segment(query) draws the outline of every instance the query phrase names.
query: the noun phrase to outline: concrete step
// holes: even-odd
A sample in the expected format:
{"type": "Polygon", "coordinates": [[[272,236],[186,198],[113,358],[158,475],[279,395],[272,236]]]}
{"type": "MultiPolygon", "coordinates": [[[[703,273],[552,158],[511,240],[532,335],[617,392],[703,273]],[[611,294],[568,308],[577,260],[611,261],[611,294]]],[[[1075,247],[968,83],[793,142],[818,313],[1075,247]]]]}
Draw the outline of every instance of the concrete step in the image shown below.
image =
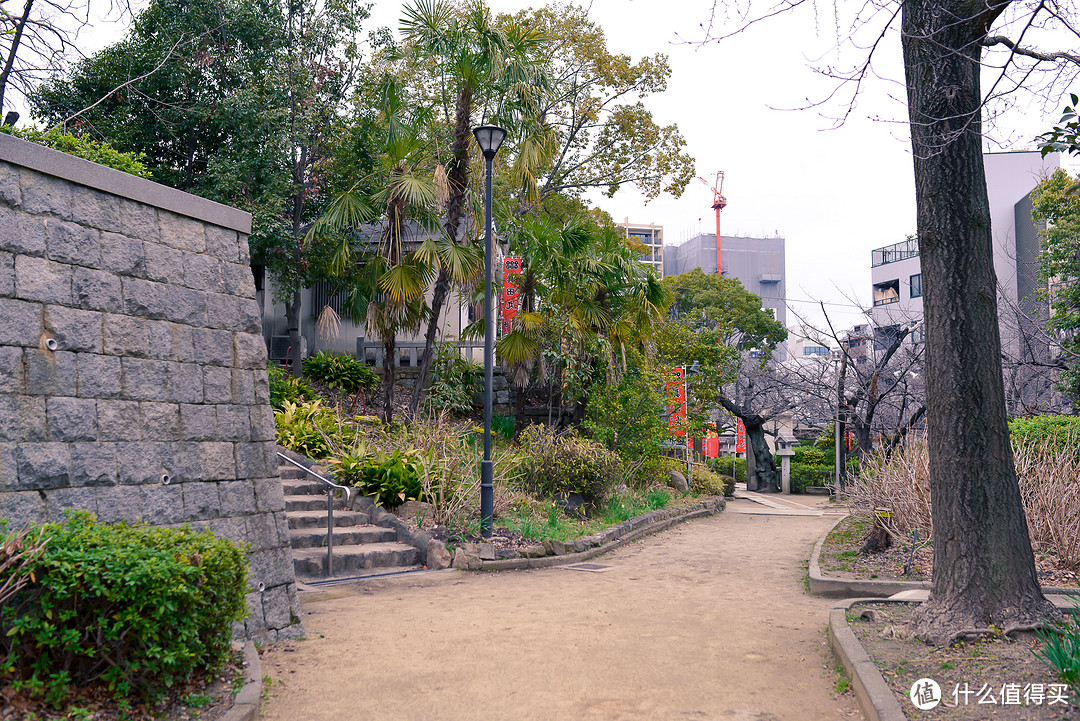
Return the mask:
{"type": "MultiPolygon", "coordinates": [[[[325,495],[292,495],[286,492],[284,497],[286,512],[297,511],[314,511],[321,510],[325,515],[327,501],[325,495]]],[[[344,498],[339,498],[334,501],[335,516],[339,510],[345,511],[345,503],[344,498]]]]}
{"type": "MultiPolygon", "coordinates": [[[[396,542],[358,545],[334,546],[334,576],[348,576],[365,569],[381,568],[406,570],[406,567],[417,566],[420,562],[419,552],[411,546],[396,542]]],[[[294,570],[298,578],[317,580],[326,576],[326,548],[321,548],[293,549],[294,570]]]]}
{"type": "MultiPolygon", "coordinates": [[[[335,549],[346,546],[355,546],[379,543],[390,543],[396,541],[396,533],[393,529],[376,526],[355,526],[349,527],[336,528],[333,535],[335,549]]],[[[289,529],[290,544],[293,549],[318,548],[326,548],[326,535],[325,528],[319,529],[315,528],[309,529],[289,529]]]]}
{"type": "Polygon", "coordinates": [[[311,478],[311,476],[305,471],[291,464],[285,463],[281,463],[279,466],[279,474],[282,479],[298,479],[311,478]]]}
{"type": "Polygon", "coordinates": [[[319,481],[312,479],[282,479],[282,485],[286,495],[304,495],[321,496],[325,497],[328,487],[319,481]]]}
{"type": "MultiPolygon", "coordinates": [[[[327,517],[325,506],[320,510],[287,511],[288,525],[290,529],[303,529],[326,528],[327,517]]],[[[369,521],[367,514],[353,511],[335,510],[334,515],[334,527],[346,527],[366,525],[369,521]]]]}

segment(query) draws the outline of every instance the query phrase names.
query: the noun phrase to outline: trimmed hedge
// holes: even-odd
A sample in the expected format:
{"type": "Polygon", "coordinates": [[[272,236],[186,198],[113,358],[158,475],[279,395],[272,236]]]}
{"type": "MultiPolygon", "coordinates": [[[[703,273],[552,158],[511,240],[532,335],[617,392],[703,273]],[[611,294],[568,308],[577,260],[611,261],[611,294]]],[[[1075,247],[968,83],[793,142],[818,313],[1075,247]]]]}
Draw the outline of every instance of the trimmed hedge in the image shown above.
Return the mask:
{"type": "Polygon", "coordinates": [[[56,706],[74,689],[101,682],[122,705],[132,698],[159,701],[164,690],[221,666],[228,657],[233,623],[246,615],[245,597],[247,569],[246,550],[205,530],[99,523],[90,512],[70,512],[65,522],[40,525],[31,532],[49,540],[30,570],[33,580],[0,609],[0,671],[11,677],[13,687],[56,706]]]}

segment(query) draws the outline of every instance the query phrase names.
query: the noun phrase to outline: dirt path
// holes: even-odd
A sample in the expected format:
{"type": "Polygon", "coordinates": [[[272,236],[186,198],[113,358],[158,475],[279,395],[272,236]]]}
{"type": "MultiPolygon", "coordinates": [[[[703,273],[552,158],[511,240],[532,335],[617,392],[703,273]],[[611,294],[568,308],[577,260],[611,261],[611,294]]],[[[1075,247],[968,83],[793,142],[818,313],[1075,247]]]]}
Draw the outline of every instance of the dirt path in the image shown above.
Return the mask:
{"type": "Polygon", "coordinates": [[[557,719],[695,719],[809,721],[857,716],[853,700],[832,694],[835,677],[825,647],[824,627],[831,602],[804,594],[802,577],[813,542],[836,517],[827,515],[763,515],[772,509],[737,499],[721,515],[685,524],[593,560],[611,568],[600,573],[559,569],[447,576],[431,586],[405,581],[342,588],[302,599],[307,639],[278,647],[263,655],[263,672],[273,679],[264,717],[279,720],[434,719],[552,720],[557,719]]]}

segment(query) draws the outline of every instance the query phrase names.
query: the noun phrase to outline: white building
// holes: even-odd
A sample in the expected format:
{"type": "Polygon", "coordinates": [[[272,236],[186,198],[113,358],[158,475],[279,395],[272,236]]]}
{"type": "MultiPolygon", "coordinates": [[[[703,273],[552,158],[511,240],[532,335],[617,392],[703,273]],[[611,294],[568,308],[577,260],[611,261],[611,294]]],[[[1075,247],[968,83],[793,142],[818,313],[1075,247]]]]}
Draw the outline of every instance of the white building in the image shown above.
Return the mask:
{"type": "Polygon", "coordinates": [[[641,262],[653,268],[659,278],[664,278],[664,250],[663,227],[653,224],[631,224],[628,218],[622,222],[614,224],[623,230],[625,237],[634,239],[645,245],[648,250],[647,254],[638,258],[641,262]]]}

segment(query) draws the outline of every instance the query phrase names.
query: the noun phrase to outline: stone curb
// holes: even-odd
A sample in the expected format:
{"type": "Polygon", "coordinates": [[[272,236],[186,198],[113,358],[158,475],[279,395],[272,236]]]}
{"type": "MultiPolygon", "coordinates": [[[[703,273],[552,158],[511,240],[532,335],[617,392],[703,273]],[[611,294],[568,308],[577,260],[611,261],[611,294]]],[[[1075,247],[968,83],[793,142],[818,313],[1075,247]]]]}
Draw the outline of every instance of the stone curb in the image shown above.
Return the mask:
{"type": "MultiPolygon", "coordinates": [[[[906,591],[931,589],[932,583],[928,581],[916,581],[857,579],[838,578],[825,575],[820,568],[820,556],[825,540],[835,527],[849,516],[842,516],[823,533],[816,543],[811,556],[809,566],[809,588],[811,594],[826,597],[849,598],[867,598],[871,597],[884,598],[906,591]]],[[[1080,595],[1080,587],[1042,587],[1043,594],[1080,595]]]]}
{"type": "Polygon", "coordinates": [[[249,641],[244,645],[245,674],[246,678],[244,684],[234,698],[232,707],[222,716],[221,721],[254,721],[258,716],[261,704],[262,678],[261,661],[257,650],[253,642],[249,641]]]}
{"type": "Polygon", "coordinates": [[[726,502],[722,497],[714,497],[680,509],[663,509],[639,516],[611,527],[594,535],[593,540],[609,539],[594,547],[579,551],[535,558],[520,558],[496,560],[480,560],[478,567],[471,563],[469,570],[484,571],[496,571],[544,568],[587,561],[645,536],[664,530],[682,522],[716,514],[725,508],[726,502]]]}
{"type": "Polygon", "coordinates": [[[874,598],[844,600],[830,611],[828,630],[829,645],[832,652],[850,678],[857,701],[866,721],[906,721],[906,717],[893,692],[848,625],[846,613],[851,607],[860,603],[871,602],[880,603],[882,599],[874,598]]]}

